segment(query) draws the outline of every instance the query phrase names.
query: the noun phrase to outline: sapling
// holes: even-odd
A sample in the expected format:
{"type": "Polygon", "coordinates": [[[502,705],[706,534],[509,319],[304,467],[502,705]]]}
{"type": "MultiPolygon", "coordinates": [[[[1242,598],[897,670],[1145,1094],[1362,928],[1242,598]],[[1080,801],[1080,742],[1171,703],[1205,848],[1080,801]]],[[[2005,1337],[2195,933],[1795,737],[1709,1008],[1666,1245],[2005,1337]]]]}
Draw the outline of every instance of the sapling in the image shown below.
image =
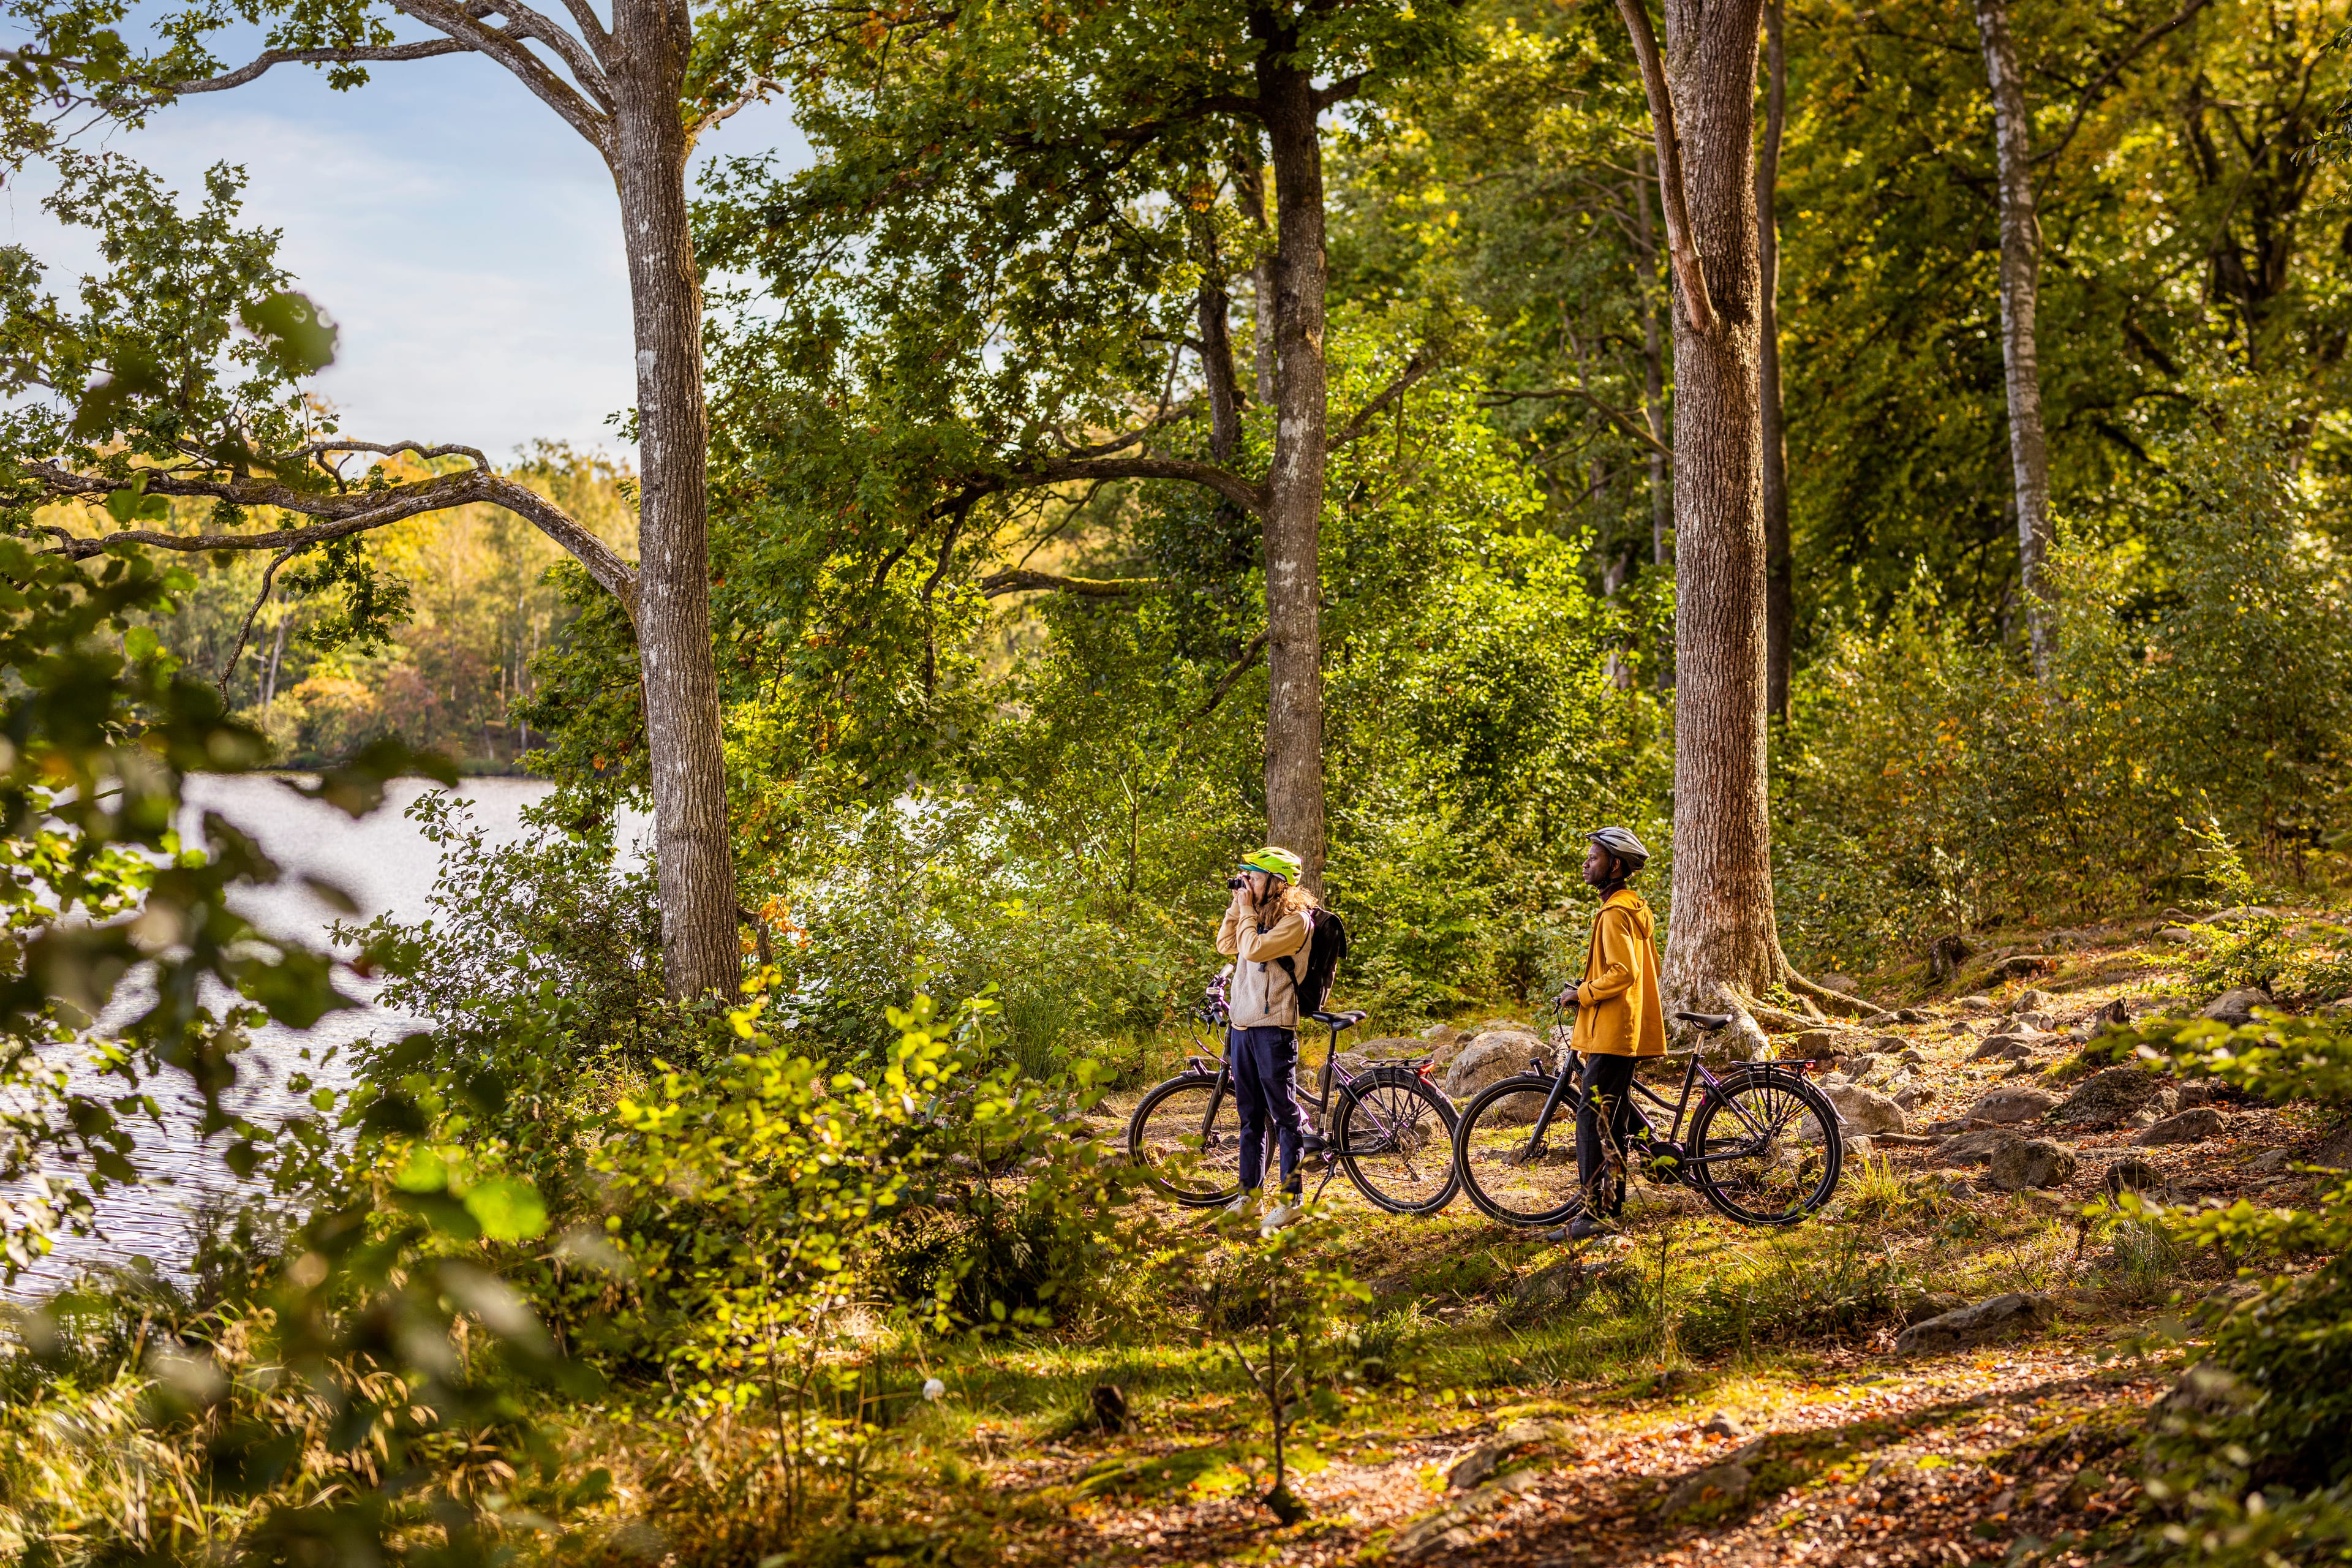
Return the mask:
{"type": "Polygon", "coordinates": [[[1232,1261],[1223,1286],[1209,1294],[1202,1327],[1221,1339],[1268,1415],[1273,1460],[1272,1484],[1261,1501],[1283,1526],[1306,1519],[1308,1509],[1287,1486],[1287,1438],[1313,1388],[1318,1354],[1333,1309],[1341,1300],[1370,1301],[1370,1293],[1339,1261],[1318,1255],[1330,1221],[1310,1203],[1295,1222],[1285,1227],[1262,1226],[1245,1215],[1227,1219],[1220,1227],[1232,1261]]]}

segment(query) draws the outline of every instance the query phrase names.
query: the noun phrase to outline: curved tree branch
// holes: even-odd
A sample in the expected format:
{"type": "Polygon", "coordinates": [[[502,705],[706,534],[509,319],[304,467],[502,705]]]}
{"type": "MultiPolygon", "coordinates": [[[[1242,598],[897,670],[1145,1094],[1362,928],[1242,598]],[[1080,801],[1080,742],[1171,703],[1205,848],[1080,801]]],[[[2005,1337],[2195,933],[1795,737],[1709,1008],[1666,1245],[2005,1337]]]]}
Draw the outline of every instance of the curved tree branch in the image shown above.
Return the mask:
{"type": "Polygon", "coordinates": [[[215,685],[225,707],[228,704],[228,683],[247,645],[255,620],[270,595],[278,571],[303,547],[299,545],[289,545],[275,555],[267,566],[257,595],[243,622],[234,647],[223,664],[215,685]]]}
{"type": "Polygon", "coordinates": [[[1040,590],[1066,592],[1087,597],[1121,597],[1150,592],[1162,585],[1157,578],[1097,579],[1074,578],[1020,567],[993,572],[982,579],[979,585],[984,596],[992,598],[1018,592],[1040,590]]]}
{"type": "Polygon", "coordinates": [[[1426,375],[1432,367],[1423,355],[1417,353],[1410,358],[1402,373],[1386,388],[1357,412],[1328,443],[1327,450],[1335,451],[1360,436],[1376,416],[1426,375]]]}
{"type": "MultiPolygon", "coordinates": [[[[478,502],[501,506],[530,521],[579,561],[594,580],[617,597],[635,624],[637,605],[636,570],[556,503],[503,475],[474,469],[381,489],[324,493],[299,489],[270,479],[199,480],[150,469],[147,494],[217,500],[242,508],[272,508],[321,520],[303,527],[260,531],[183,534],[150,530],[130,530],[63,539],[57,552],[75,560],[89,559],[118,542],[189,553],[247,550],[302,550],[429,512],[478,502]]],[[[54,498],[100,499],[124,487],[113,479],[79,474],[52,464],[36,461],[23,467],[54,498]]]]}
{"type": "Polygon", "coordinates": [[[267,51],[241,68],[215,77],[173,84],[167,89],[173,97],[224,90],[248,84],[279,64],[328,64],[399,62],[474,51],[474,46],[451,37],[414,43],[379,47],[327,47],[267,51]]]}
{"type": "Polygon", "coordinates": [[[1617,7],[1629,31],[1653,117],[1662,206],[1664,216],[1669,253],[1681,289],[1684,310],[1695,331],[1711,333],[1717,322],[1701,260],[1691,234],[1672,97],[1644,0],[1617,0],[1617,7]]]}

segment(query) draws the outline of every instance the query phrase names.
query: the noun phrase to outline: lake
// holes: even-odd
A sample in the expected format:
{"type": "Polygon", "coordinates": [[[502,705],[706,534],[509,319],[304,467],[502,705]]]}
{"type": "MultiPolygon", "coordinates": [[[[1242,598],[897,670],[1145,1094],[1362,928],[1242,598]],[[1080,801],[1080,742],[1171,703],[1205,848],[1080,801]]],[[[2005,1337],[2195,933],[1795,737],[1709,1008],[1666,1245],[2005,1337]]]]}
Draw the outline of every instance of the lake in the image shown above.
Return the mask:
{"type": "MultiPolygon", "coordinates": [[[[240,913],[273,936],[322,945],[336,912],[300,884],[299,877],[316,877],[345,890],[361,909],[354,924],[384,913],[407,922],[425,918],[441,853],[405,816],[405,807],[434,785],[427,781],[398,780],[380,810],[356,822],[333,807],[302,798],[274,775],[192,777],[185,793],[191,837],[204,811],[215,811],[251,836],[288,875],[278,886],[247,889],[236,900],[240,913]]],[[[203,1149],[184,1114],[171,1114],[160,1135],[150,1122],[139,1123],[141,1185],[116,1189],[100,1207],[104,1238],[60,1238],[57,1253],[10,1293],[35,1296],[56,1287],[81,1267],[146,1258],[171,1270],[188,1257],[188,1215],[205,1192],[236,1184],[218,1159],[222,1139],[203,1149]]],[[[372,1005],[331,1014],[304,1032],[267,1025],[241,1058],[236,1109],[254,1120],[270,1120],[300,1104],[284,1085],[289,1073],[299,1068],[332,1086],[349,1083],[349,1063],[338,1060],[316,1071],[299,1054],[403,1032],[419,1023],[372,1005]]],[[[492,842],[511,842],[522,836],[521,810],[552,790],[544,781],[512,778],[463,780],[455,792],[492,842]]],[[[197,1102],[184,1079],[154,1086],[168,1112],[188,1113],[197,1102]]],[[[631,844],[648,826],[642,816],[624,816],[619,838],[631,844]]],[[[348,994],[372,997],[373,986],[345,971],[341,983],[348,994]]]]}

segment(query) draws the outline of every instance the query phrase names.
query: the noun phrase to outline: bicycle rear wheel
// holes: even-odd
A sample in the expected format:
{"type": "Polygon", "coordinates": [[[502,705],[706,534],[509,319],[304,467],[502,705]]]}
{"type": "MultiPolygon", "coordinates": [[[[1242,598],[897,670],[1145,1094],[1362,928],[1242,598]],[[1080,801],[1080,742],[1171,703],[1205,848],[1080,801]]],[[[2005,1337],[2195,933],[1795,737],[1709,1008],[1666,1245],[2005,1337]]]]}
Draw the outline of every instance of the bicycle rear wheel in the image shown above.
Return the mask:
{"type": "Polygon", "coordinates": [[[1580,1099],[1573,1087],[1566,1090],[1538,1137],[1536,1124],[1552,1088],[1551,1077],[1523,1074],[1499,1081],[1475,1095],[1461,1113],[1454,1135],[1454,1165],[1463,1191],[1485,1215],[1509,1226],[1536,1226],[1559,1224],[1582,1211],[1585,1195],[1578,1178],[1573,1129],[1580,1099]]]}
{"type": "Polygon", "coordinates": [[[1334,1122],[1332,1144],[1349,1180],[1377,1206],[1393,1213],[1433,1214],[1444,1208],[1458,1187],[1452,1157],[1454,1112],[1444,1096],[1411,1069],[1381,1068],[1358,1078],[1342,1092],[1334,1122]]]}
{"type": "Polygon", "coordinates": [[[1710,1203],[1729,1217],[1746,1225],[1782,1226],[1795,1223],[1825,1205],[1835,1191],[1842,1167],[1842,1142],[1835,1108],[1816,1087],[1788,1071],[1740,1071],[1724,1082],[1698,1109],[1692,1125],[1693,1180],[1710,1203]]]}
{"type": "Polygon", "coordinates": [[[1132,1161],[1145,1171],[1150,1184],[1164,1196],[1187,1207],[1211,1207],[1231,1203],[1240,1195],[1239,1160],[1240,1129],[1235,1099],[1229,1080],[1218,1074],[1185,1073],[1157,1085],[1144,1096],[1129,1121],[1128,1146],[1132,1161]]]}

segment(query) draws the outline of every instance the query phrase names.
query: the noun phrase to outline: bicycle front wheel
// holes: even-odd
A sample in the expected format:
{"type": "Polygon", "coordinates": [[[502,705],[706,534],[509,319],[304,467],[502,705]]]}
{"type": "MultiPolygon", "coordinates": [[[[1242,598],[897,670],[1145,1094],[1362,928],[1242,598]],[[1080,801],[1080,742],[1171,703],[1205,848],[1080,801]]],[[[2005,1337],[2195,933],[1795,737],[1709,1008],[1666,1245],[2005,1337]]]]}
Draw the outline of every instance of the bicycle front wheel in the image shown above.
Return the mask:
{"type": "Polygon", "coordinates": [[[1694,1118],[1691,1139],[1692,1179],[1712,1205],[1733,1220],[1756,1226],[1794,1224],[1830,1201],[1841,1173],[1843,1150],[1836,1109],[1815,1086],[1785,1070],[1742,1070],[1708,1095],[1694,1118]]]}
{"type": "Polygon", "coordinates": [[[1574,1122],[1580,1100],[1574,1089],[1565,1090],[1549,1122],[1537,1126],[1554,1081],[1549,1077],[1524,1074],[1500,1080],[1475,1096],[1461,1113],[1455,1131],[1453,1164],[1463,1191],[1485,1215],[1507,1225],[1530,1227],[1560,1224],[1581,1211],[1585,1196],[1578,1178],[1574,1122]]]}
{"type": "Polygon", "coordinates": [[[1335,1117],[1332,1144],[1348,1176],[1372,1204],[1391,1213],[1425,1214],[1440,1212],[1453,1198],[1458,1185],[1451,1159],[1455,1116],[1445,1098],[1412,1070],[1384,1067],[1360,1077],[1343,1093],[1335,1117]]]}
{"type": "Polygon", "coordinates": [[[1139,1102],[1128,1126],[1128,1152],[1157,1192],[1187,1207],[1212,1207],[1231,1203],[1240,1195],[1240,1130],[1237,1108],[1230,1081],[1223,1074],[1186,1073],[1156,1085],[1139,1102]]]}

